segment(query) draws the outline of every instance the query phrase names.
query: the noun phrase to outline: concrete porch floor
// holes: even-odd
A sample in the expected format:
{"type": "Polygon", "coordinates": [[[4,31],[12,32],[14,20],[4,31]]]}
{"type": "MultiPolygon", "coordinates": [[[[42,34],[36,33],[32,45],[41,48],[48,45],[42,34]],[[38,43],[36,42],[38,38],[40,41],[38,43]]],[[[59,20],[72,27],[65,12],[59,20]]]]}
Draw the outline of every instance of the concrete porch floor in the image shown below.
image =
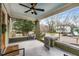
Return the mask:
{"type": "MultiPolygon", "coordinates": [[[[72,54],[67,52],[55,47],[51,47],[50,50],[48,50],[45,48],[43,43],[37,40],[31,40],[27,41],[15,43],[9,44],[12,45],[18,44],[19,46],[19,48],[25,48],[25,55],[28,56],[63,56],[63,54],[67,54],[69,56],[75,56],[72,54]]],[[[21,50],[20,53],[21,56],[23,54],[21,50]]]]}

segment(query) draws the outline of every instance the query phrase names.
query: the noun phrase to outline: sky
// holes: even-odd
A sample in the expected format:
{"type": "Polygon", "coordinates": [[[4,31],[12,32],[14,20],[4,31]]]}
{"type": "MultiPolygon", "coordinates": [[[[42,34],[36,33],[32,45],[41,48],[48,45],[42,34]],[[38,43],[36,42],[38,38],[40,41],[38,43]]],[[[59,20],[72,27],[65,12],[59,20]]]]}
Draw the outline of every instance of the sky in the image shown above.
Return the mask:
{"type": "MultiPolygon", "coordinates": [[[[60,22],[63,22],[68,15],[69,17],[68,21],[69,20],[72,20],[74,15],[79,16],[79,7],[75,7],[75,8],[68,10],[58,14],[54,15],[55,16],[59,16],[55,18],[60,19],[60,22]]],[[[49,17],[44,19],[40,22],[40,24],[44,24],[47,25],[46,20],[50,19],[48,20],[52,19],[50,18],[54,16],[52,16],[49,17]]]]}

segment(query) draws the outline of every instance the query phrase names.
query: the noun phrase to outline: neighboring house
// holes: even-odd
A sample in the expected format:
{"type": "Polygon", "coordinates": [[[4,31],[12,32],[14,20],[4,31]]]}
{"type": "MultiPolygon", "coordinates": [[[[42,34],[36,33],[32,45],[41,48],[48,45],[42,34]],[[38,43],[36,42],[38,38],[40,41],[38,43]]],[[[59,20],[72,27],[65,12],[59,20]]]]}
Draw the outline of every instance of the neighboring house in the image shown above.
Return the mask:
{"type": "Polygon", "coordinates": [[[63,26],[65,27],[61,26],[56,27],[56,30],[57,28],[56,32],[61,32],[70,33],[71,31],[71,30],[70,26],[63,26]]]}

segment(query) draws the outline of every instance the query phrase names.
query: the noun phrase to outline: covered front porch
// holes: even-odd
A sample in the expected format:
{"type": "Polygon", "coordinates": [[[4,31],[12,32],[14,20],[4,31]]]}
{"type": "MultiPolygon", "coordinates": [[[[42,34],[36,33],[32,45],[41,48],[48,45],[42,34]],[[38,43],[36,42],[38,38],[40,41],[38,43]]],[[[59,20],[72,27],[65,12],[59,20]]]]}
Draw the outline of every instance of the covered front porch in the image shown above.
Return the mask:
{"type": "MultiPolygon", "coordinates": [[[[23,55],[21,54],[25,53],[25,56],[72,56],[79,55],[79,46],[75,46],[71,44],[67,43],[69,44],[63,42],[63,39],[65,40],[66,39],[71,39],[67,37],[67,38],[60,36],[60,33],[58,33],[58,38],[56,42],[55,40],[55,44],[54,47],[50,47],[49,51],[46,47],[45,49],[44,43],[44,39],[45,35],[42,35],[42,32],[40,30],[40,21],[47,17],[52,16],[65,11],[73,8],[79,6],[79,4],[75,3],[74,4],[72,3],[37,3],[37,5],[36,7],[44,9],[45,10],[41,10],[45,12],[36,11],[35,13],[35,10],[31,10],[33,11],[27,13],[27,11],[26,10],[31,11],[27,9],[30,8],[26,6],[30,6],[30,3],[22,4],[17,3],[13,3],[7,4],[9,3],[3,3],[5,4],[0,4],[1,10],[0,8],[1,18],[1,25],[4,24],[3,28],[2,26],[3,29],[0,29],[4,32],[1,32],[1,38],[0,36],[1,40],[0,42],[1,44],[1,52],[2,50],[1,54],[5,55],[6,53],[7,50],[8,52],[7,53],[11,52],[11,51],[8,50],[12,49],[10,50],[21,50],[19,49],[24,48],[25,51],[24,52],[20,51],[16,51],[16,53],[8,54],[10,55],[14,55],[14,54],[18,56],[19,55],[23,55]],[[35,38],[31,40],[29,40],[28,36],[24,36],[22,37],[20,36],[18,37],[14,36],[16,35],[12,36],[12,23],[13,25],[12,21],[16,19],[20,19],[29,20],[33,22],[35,26],[34,32],[35,36],[35,38]],[[14,47],[13,49],[11,46],[16,46],[16,48],[14,47]],[[9,49],[8,49],[9,47],[11,48],[9,49]],[[10,41],[13,40],[12,42],[10,41]],[[23,6],[24,4],[24,8],[23,6]],[[26,11],[26,13],[24,12],[26,11]],[[60,40],[61,38],[62,40],[60,40]],[[26,7],[28,8],[25,8],[26,7]]],[[[33,8],[36,5],[36,4],[33,4],[33,8]]],[[[47,34],[46,36],[48,36],[47,34]]],[[[54,36],[53,34],[52,36],[54,36]]]]}

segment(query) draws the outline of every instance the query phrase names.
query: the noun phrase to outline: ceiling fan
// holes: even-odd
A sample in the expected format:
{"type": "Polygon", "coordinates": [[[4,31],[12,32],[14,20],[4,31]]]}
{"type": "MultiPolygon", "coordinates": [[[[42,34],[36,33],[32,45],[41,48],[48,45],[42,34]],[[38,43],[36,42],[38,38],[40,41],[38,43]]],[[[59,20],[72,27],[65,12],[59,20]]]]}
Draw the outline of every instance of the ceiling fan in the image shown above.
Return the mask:
{"type": "Polygon", "coordinates": [[[28,8],[30,9],[24,12],[25,13],[26,13],[30,11],[32,12],[30,13],[37,15],[37,12],[35,11],[40,11],[44,12],[45,10],[44,9],[36,8],[35,8],[37,4],[38,3],[33,3],[29,4],[32,6],[30,7],[23,4],[20,3],[18,4],[24,7],[28,8]]]}

